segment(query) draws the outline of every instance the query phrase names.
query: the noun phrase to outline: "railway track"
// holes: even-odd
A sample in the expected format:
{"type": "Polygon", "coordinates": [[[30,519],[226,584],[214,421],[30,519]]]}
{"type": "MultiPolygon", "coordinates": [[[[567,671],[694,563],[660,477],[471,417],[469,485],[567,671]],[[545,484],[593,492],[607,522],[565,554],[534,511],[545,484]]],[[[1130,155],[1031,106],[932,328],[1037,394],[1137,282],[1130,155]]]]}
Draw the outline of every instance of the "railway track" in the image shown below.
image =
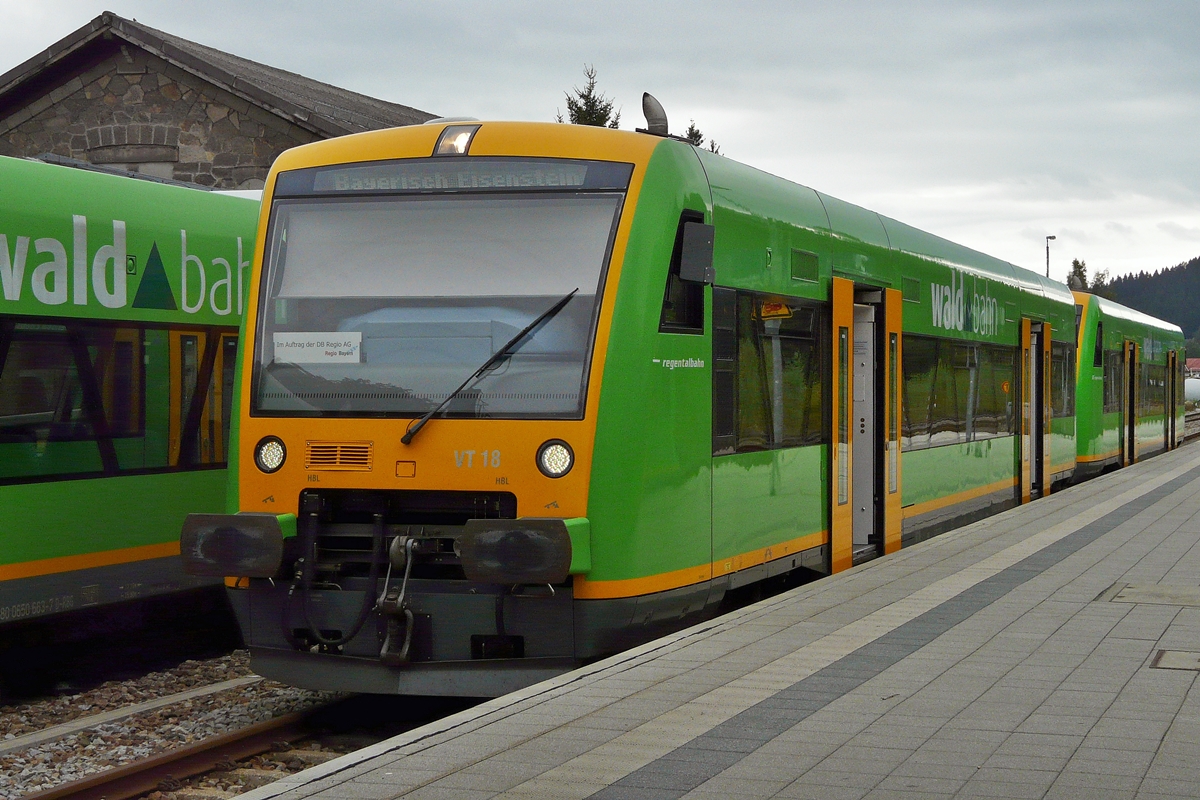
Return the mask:
{"type": "Polygon", "coordinates": [[[291,713],[182,746],[44,790],[21,796],[26,800],[50,800],[60,798],[80,798],[84,800],[132,800],[152,793],[154,797],[175,800],[221,800],[272,782],[297,771],[319,764],[467,707],[471,702],[461,700],[351,696],[303,711],[291,713]]]}
{"type": "Polygon", "coordinates": [[[261,722],[328,704],[339,696],[297,689],[266,681],[250,673],[245,652],[237,652],[217,659],[185,662],[171,669],[120,681],[110,681],[86,690],[33,699],[0,708],[0,798],[16,798],[85,778],[106,770],[261,722]]]}
{"type": "Polygon", "coordinates": [[[1185,416],[1184,439],[1190,439],[1200,435],[1200,410],[1187,412],[1185,416]]]}
{"type": "Polygon", "coordinates": [[[169,751],[47,790],[28,795],[26,800],[57,800],[61,798],[77,798],[81,800],[125,800],[139,797],[150,792],[178,786],[182,779],[223,768],[227,770],[238,761],[263,753],[311,735],[313,730],[306,726],[316,712],[310,711],[290,714],[169,751]]]}
{"type": "MultiPolygon", "coordinates": [[[[125,800],[147,795],[182,800],[213,800],[230,797],[358,748],[459,709],[432,702],[413,713],[378,707],[394,698],[374,698],[365,714],[378,720],[386,716],[390,722],[369,735],[359,736],[340,750],[321,741],[323,736],[348,729],[345,719],[363,720],[366,698],[352,697],[304,711],[296,712],[208,738],[26,796],[30,800],[49,800],[53,798],[105,798],[109,800],[125,800]],[[207,779],[199,786],[197,776],[219,775],[221,780],[207,779]]],[[[1188,440],[1200,436],[1200,410],[1186,413],[1184,435],[1188,440]]],[[[757,598],[749,597],[742,600],[750,602],[757,598]]]]}

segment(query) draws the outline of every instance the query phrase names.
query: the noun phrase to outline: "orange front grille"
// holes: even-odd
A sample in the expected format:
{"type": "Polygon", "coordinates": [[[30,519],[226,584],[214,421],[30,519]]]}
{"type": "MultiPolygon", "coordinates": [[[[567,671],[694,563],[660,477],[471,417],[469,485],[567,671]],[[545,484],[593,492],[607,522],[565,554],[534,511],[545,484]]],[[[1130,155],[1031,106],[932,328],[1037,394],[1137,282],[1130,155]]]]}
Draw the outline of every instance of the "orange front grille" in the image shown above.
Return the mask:
{"type": "Polygon", "coordinates": [[[373,441],[341,442],[307,441],[306,446],[306,469],[313,470],[370,471],[372,467],[373,451],[373,441]]]}

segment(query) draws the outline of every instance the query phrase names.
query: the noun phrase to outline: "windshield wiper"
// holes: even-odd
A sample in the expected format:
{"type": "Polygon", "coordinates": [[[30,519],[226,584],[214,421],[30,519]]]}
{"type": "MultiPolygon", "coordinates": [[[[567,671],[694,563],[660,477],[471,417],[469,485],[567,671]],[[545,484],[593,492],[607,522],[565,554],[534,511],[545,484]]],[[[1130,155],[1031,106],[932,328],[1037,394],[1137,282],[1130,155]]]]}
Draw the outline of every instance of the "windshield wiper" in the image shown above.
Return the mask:
{"type": "Polygon", "coordinates": [[[401,439],[402,444],[408,445],[419,431],[431,418],[445,407],[469,385],[496,363],[516,350],[518,344],[536,328],[556,315],[573,297],[579,290],[578,286],[537,317],[492,355],[470,376],[434,408],[408,427],[401,439]]]}

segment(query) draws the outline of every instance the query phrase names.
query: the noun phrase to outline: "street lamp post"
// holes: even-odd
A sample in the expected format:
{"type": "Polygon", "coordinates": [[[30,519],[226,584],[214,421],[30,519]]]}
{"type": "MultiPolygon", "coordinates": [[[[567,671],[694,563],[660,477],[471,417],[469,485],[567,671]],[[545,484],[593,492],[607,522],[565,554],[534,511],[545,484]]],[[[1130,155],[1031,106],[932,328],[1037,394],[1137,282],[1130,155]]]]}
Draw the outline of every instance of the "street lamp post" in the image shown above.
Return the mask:
{"type": "Polygon", "coordinates": [[[1046,235],[1046,277],[1050,278],[1049,271],[1050,247],[1050,241],[1056,239],[1056,235],[1046,235]]]}

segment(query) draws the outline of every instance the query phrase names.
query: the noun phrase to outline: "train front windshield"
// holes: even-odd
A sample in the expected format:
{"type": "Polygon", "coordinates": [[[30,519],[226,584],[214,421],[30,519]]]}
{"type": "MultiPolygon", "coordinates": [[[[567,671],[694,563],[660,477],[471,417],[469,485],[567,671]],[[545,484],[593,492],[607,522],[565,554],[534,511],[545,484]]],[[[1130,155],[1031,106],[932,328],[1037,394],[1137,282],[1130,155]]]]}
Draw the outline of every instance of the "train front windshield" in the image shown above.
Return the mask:
{"type": "Polygon", "coordinates": [[[255,359],[254,413],[270,415],[369,416],[376,415],[419,416],[442,403],[466,379],[529,324],[574,290],[575,295],[448,404],[442,413],[451,417],[578,418],[583,415],[586,381],[604,276],[629,176],[628,164],[471,158],[417,160],[286,172],[278,181],[265,269],[255,359]]]}

